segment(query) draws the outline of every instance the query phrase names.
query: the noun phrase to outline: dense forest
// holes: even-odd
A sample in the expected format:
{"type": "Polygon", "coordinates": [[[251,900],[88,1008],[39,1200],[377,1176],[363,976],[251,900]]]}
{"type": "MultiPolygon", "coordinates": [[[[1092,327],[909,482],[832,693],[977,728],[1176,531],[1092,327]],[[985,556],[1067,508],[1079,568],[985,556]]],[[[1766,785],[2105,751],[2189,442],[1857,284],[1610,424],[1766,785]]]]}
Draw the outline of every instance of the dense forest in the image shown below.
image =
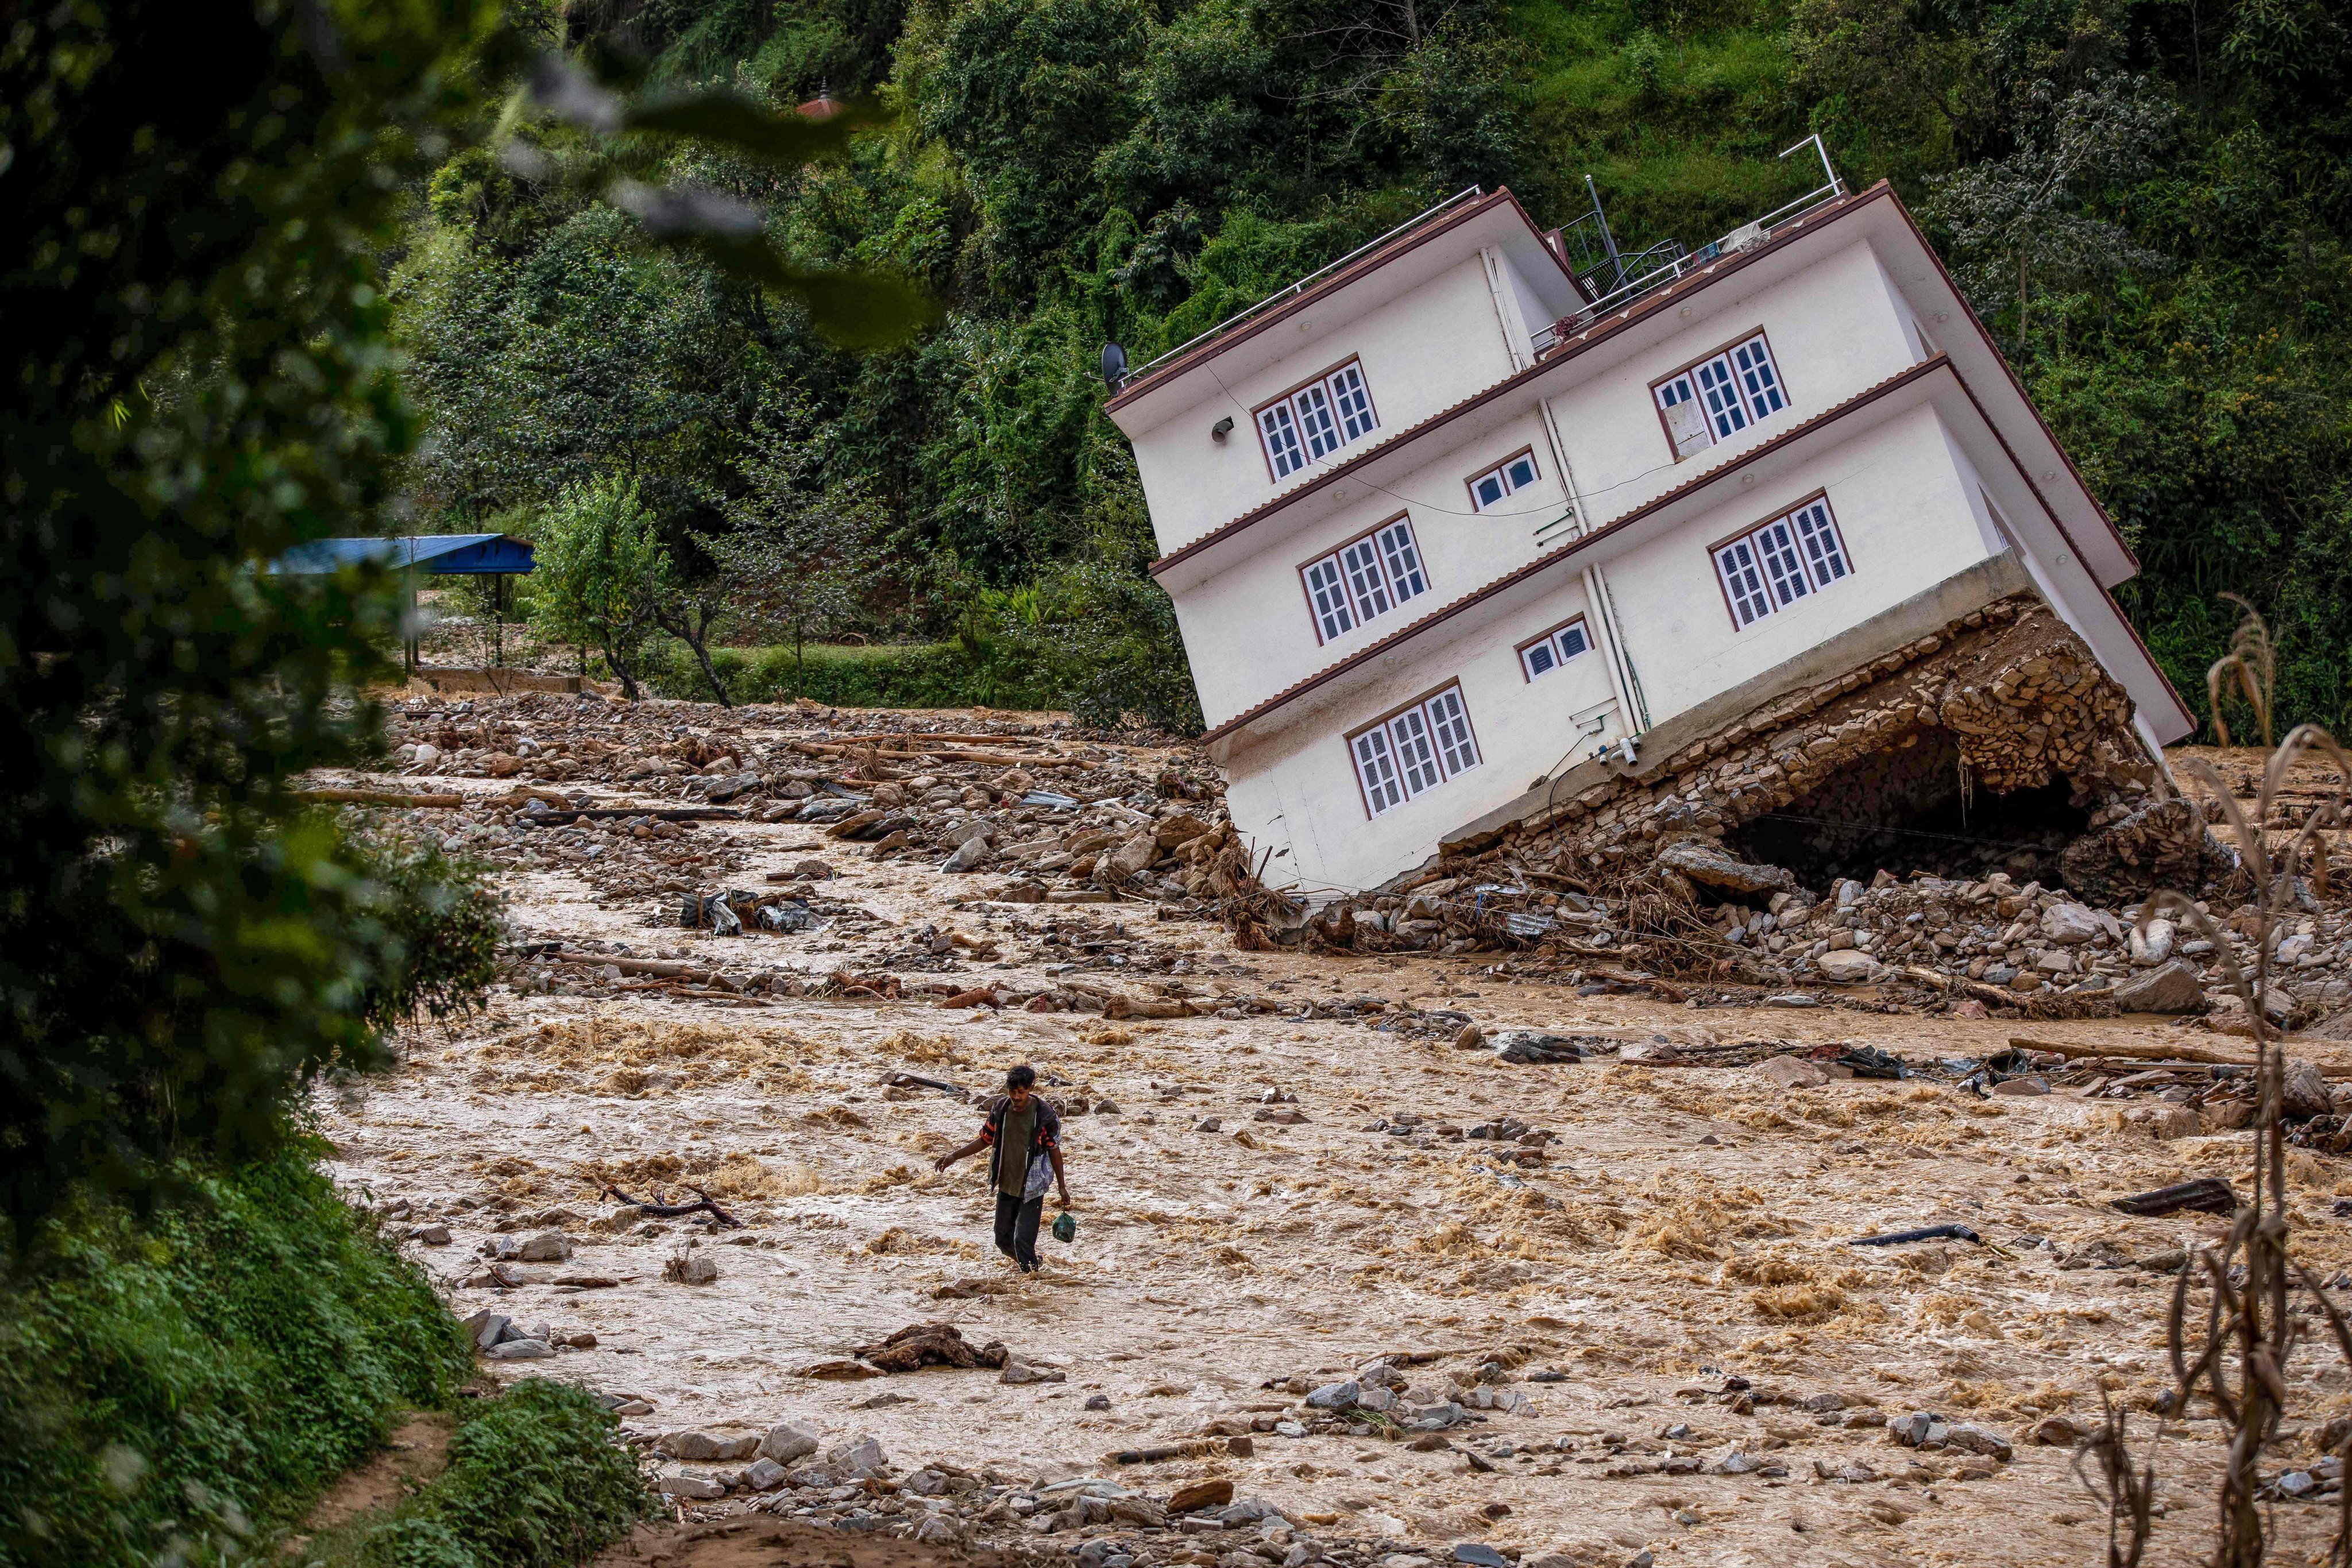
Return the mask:
{"type": "MultiPolygon", "coordinates": [[[[1809,188],[1818,166],[1779,152],[1816,130],[1851,184],[1889,177],[1920,217],[2146,563],[2126,603],[2192,702],[2237,616],[2216,595],[2245,595],[2276,631],[2283,717],[2345,723],[2352,629],[2352,292],[2344,242],[2352,223],[2352,27],[2326,0],[584,0],[522,25],[642,91],[725,85],[783,109],[823,95],[873,103],[883,118],[837,159],[783,171],[702,151],[618,153],[560,124],[516,116],[511,141],[469,145],[424,184],[394,267],[394,319],[429,437],[412,462],[413,528],[534,528],[596,484],[625,479],[687,578],[719,579],[730,535],[814,518],[838,591],[798,605],[791,632],[956,640],[978,699],[1069,700],[1087,714],[1197,721],[1170,610],[1140,570],[1153,552],[1130,456],[1100,411],[1099,346],[1117,340],[1139,363],[1468,184],[1509,184],[1547,224],[1575,217],[1591,175],[1622,238],[1706,240],[1809,188]],[[910,279],[945,310],[937,328],[881,354],[840,352],[798,310],[678,250],[645,247],[630,217],[594,195],[600,159],[757,203],[788,255],[910,279]]],[[[742,614],[719,639],[778,641],[776,614],[742,614]]]]}

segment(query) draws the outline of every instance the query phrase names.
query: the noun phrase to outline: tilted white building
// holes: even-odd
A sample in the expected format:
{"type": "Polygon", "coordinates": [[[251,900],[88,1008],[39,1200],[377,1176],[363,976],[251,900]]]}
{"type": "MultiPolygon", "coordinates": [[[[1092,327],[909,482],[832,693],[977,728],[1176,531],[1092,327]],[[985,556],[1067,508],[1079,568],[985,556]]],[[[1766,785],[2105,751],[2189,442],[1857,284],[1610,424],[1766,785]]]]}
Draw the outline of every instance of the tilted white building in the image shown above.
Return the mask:
{"type": "Polygon", "coordinates": [[[1151,571],[1173,599],[1235,825],[1269,857],[1265,879],[1307,889],[1362,890],[1420,865],[1452,834],[1601,754],[1637,765],[1643,737],[1734,690],[1759,690],[1855,628],[1944,615],[1979,580],[2030,581],[2136,704],[2135,729],[2153,752],[2194,724],[2108,592],[2136,574],[2136,561],[1889,187],[1847,194],[1833,180],[1812,201],[1596,298],[1616,277],[1579,278],[1558,234],[1541,231],[1507,190],[1465,196],[1135,375],[1108,406],[1134,447],[1161,556],[1151,571]]]}

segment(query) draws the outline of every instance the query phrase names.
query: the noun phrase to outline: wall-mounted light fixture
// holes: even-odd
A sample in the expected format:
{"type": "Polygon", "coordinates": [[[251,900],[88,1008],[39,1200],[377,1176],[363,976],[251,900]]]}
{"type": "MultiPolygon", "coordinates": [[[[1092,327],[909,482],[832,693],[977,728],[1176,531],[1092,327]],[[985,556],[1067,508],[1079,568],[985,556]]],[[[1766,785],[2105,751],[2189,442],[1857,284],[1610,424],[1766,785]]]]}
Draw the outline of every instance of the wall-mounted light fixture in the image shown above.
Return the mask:
{"type": "Polygon", "coordinates": [[[1230,415],[1220,419],[1212,428],[1211,434],[1213,440],[1221,444],[1224,442],[1234,426],[1234,420],[1230,415]]]}

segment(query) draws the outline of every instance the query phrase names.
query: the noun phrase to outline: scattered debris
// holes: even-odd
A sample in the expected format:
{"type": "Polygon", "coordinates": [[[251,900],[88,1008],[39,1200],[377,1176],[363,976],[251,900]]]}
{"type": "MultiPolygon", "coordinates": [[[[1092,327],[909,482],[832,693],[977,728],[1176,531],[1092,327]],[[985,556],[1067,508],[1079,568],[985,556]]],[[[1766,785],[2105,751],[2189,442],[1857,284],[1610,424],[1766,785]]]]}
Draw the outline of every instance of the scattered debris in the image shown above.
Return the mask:
{"type": "Polygon", "coordinates": [[[939,1322],[911,1325],[894,1333],[879,1344],[854,1352],[858,1358],[882,1372],[898,1373],[931,1365],[962,1368],[1004,1368],[1010,1354],[1002,1342],[992,1341],[976,1348],[966,1342],[954,1323],[939,1322]]]}

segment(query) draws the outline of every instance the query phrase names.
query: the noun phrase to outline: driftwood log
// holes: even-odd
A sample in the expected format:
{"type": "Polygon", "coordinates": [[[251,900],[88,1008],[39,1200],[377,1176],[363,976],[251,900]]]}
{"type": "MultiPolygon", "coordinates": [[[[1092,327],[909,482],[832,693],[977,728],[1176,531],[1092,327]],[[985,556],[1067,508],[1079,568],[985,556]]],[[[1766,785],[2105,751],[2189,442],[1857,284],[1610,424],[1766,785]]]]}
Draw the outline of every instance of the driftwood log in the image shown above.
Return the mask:
{"type": "Polygon", "coordinates": [[[2227,1178],[2203,1178],[2111,1201],[2110,1206],[2121,1212],[2138,1216],[2158,1216],[2186,1211],[2234,1215],[2241,1202],[2227,1178]]]}
{"type": "Polygon", "coordinates": [[[458,808],[466,805],[466,796],[461,794],[413,794],[352,788],[313,788],[290,792],[294,799],[310,803],[362,805],[409,808],[458,808]]]}
{"type": "Polygon", "coordinates": [[[631,1198],[614,1185],[608,1185],[604,1192],[621,1204],[635,1207],[649,1217],[661,1218],[677,1217],[697,1213],[709,1213],[720,1225],[733,1228],[743,1228],[743,1223],[728,1213],[698,1187],[688,1187],[698,1193],[698,1201],[693,1204],[678,1205],[651,1203],[631,1198]]]}

